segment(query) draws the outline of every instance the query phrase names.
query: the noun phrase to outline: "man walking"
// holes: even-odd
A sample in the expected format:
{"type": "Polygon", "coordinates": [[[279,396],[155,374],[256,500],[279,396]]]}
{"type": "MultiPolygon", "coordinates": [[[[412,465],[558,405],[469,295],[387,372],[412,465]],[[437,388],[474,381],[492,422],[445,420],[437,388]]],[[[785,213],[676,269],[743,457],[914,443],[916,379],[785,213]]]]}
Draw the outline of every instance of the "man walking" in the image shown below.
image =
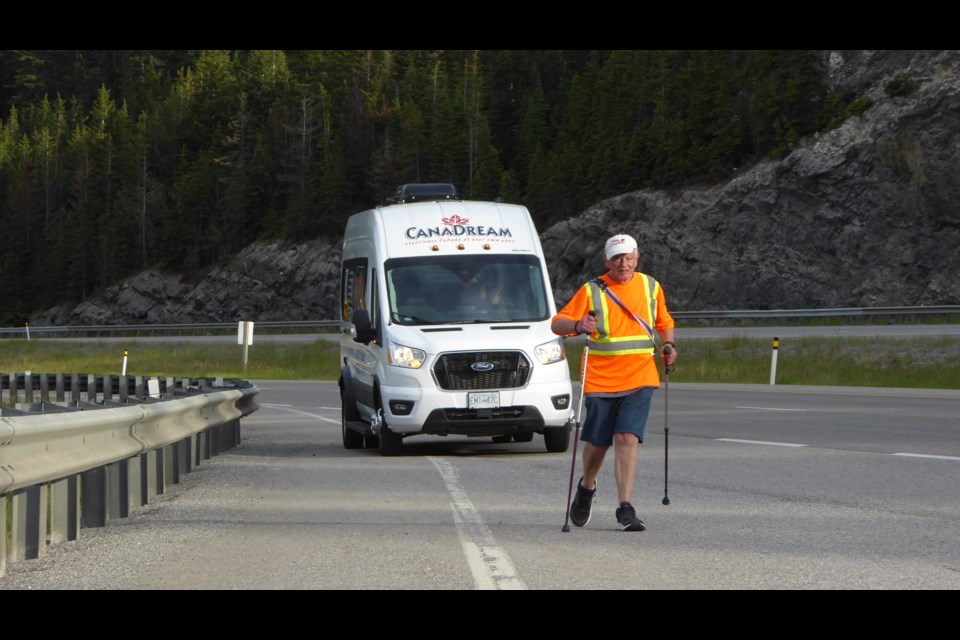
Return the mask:
{"type": "Polygon", "coordinates": [[[663,345],[671,345],[671,353],[663,353],[664,366],[672,366],[677,357],[674,335],[674,321],[667,308],[662,287],[652,276],[636,271],[639,255],[635,238],[620,234],[607,239],[603,255],[607,273],[583,285],[563,309],[553,318],[552,330],[559,335],[587,334],[590,338],[589,356],[582,386],[587,414],[580,439],[585,442],[582,460],[583,471],[570,512],[570,518],[574,525],[582,527],[590,521],[598,475],[609,447],[614,446],[614,471],[619,502],[616,514],[618,528],[625,531],[642,531],[646,528],[631,502],[639,448],[642,442],[654,390],[661,384],[654,356],[657,348],[653,329],[659,334],[663,345]]]}

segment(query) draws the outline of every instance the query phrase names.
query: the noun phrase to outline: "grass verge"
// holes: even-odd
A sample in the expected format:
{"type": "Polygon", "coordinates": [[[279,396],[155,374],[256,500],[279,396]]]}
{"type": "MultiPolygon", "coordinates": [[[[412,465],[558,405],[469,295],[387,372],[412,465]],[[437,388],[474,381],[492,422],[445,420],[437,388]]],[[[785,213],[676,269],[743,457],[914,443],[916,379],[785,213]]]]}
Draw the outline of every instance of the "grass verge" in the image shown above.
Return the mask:
{"type": "MultiPolygon", "coordinates": [[[[776,384],[792,385],[896,387],[960,389],[960,341],[950,337],[903,338],[781,338],[777,357],[776,384]]],[[[339,375],[339,345],[321,338],[312,343],[263,342],[249,347],[247,367],[243,367],[241,346],[231,344],[176,343],[134,343],[128,350],[127,375],[296,380],[336,380],[339,375]]],[[[771,340],[764,338],[731,337],[718,339],[689,339],[678,345],[680,358],[670,377],[675,382],[769,384],[772,358],[771,340]]],[[[114,342],[96,341],[84,342],[45,340],[0,340],[0,373],[55,373],[120,374],[124,350],[114,342]]],[[[578,379],[582,343],[567,342],[568,361],[573,379],[578,379]]]]}

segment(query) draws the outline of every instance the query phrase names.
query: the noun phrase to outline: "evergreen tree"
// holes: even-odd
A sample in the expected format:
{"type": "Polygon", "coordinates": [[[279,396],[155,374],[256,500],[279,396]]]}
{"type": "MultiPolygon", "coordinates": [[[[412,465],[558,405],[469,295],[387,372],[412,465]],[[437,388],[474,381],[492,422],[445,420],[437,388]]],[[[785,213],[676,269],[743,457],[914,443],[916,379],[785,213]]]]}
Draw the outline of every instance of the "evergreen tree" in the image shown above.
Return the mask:
{"type": "Polygon", "coordinates": [[[366,50],[18,50],[0,52],[0,319],[13,321],[47,305],[79,300],[143,268],[156,264],[196,272],[237,252],[257,238],[307,238],[339,235],[349,213],[382,202],[401,182],[454,182],[464,196],[526,203],[541,226],[562,220],[605,198],[634,189],[720,181],[747,163],[783,154],[820,126],[834,126],[856,95],[828,96],[823,88],[822,51],[366,50]]]}

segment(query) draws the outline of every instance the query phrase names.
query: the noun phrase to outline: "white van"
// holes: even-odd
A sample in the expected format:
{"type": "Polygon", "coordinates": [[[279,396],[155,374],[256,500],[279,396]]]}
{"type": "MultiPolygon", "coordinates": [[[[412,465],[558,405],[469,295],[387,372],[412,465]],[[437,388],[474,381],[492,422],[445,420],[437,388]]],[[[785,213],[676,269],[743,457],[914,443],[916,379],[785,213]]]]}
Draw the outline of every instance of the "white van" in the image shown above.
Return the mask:
{"type": "Polygon", "coordinates": [[[383,456],[402,454],[402,438],[419,434],[492,437],[495,442],[527,442],[540,433],[549,452],[567,451],[573,422],[571,382],[562,340],[549,329],[555,304],[540,241],[528,210],[520,205],[459,200],[453,184],[414,184],[401,186],[386,205],[351,215],[344,234],[341,279],[341,362],[342,435],[344,448],[377,447],[383,456]]]}

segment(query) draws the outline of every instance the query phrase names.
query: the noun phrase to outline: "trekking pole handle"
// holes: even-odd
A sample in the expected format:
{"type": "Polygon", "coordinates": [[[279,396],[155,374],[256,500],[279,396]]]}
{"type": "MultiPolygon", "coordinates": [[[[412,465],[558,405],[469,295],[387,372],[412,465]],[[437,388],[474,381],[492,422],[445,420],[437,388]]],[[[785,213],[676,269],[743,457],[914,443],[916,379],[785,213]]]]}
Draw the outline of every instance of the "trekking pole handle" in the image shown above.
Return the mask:
{"type": "MultiPolygon", "coordinates": [[[[589,310],[589,315],[595,318],[597,315],[597,311],[595,310],[589,310]]],[[[582,332],[578,330],[579,321],[576,322],[574,328],[577,334],[578,333],[588,333],[586,332],[582,332]]]]}
{"type": "MultiPolygon", "coordinates": [[[[669,345],[665,345],[662,350],[665,356],[673,353],[673,348],[669,345]]],[[[668,374],[670,373],[670,368],[664,361],[665,369],[665,373],[668,374]]]]}

